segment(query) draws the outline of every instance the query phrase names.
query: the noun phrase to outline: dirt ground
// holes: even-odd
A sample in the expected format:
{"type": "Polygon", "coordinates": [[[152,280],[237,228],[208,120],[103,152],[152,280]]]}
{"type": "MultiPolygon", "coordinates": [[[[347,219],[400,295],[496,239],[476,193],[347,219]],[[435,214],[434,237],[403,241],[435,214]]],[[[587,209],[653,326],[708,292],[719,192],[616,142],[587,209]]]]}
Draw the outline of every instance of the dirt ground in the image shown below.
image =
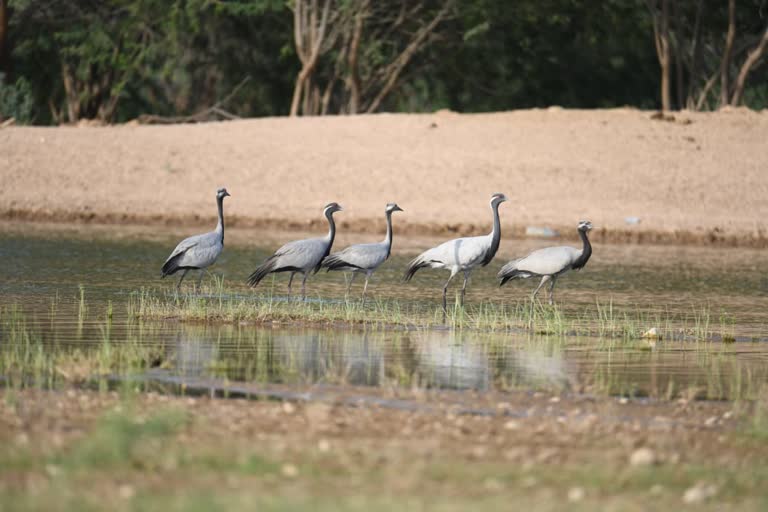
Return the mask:
{"type": "Polygon", "coordinates": [[[213,224],[215,188],[225,185],[232,195],[224,205],[229,225],[251,228],[312,229],[325,225],[320,208],[332,200],[346,207],[338,217],[342,229],[377,233],[383,229],[383,207],[389,201],[397,201],[405,211],[395,222],[398,232],[417,234],[480,233],[490,229],[489,196],[498,190],[507,194],[511,201],[500,208],[505,236],[523,236],[527,227],[551,227],[572,238],[579,218],[593,220],[595,241],[665,242],[755,246],[768,246],[768,177],[768,113],[733,108],[715,113],[676,113],[673,121],[651,120],[652,113],[628,109],[583,111],[554,108],[483,114],[384,114],[349,117],[269,118],[194,125],[154,126],[12,127],[0,129],[0,219],[152,224],[213,224]]]}
{"type": "Polygon", "coordinates": [[[646,404],[612,398],[578,398],[529,393],[487,394],[476,397],[475,405],[496,409],[498,415],[455,415],[448,392],[401,397],[433,407],[428,411],[400,411],[366,406],[354,407],[332,402],[308,403],[180,397],[151,393],[126,396],[90,391],[21,391],[5,389],[0,412],[0,509],[12,510],[83,510],[108,502],[117,510],[233,510],[261,504],[265,510],[297,510],[308,506],[320,510],[507,510],[509,503],[526,504],[540,510],[675,510],[686,503],[716,510],[758,510],[765,502],[768,453],[763,439],[745,431],[746,412],[726,403],[685,401],[646,404]]]}

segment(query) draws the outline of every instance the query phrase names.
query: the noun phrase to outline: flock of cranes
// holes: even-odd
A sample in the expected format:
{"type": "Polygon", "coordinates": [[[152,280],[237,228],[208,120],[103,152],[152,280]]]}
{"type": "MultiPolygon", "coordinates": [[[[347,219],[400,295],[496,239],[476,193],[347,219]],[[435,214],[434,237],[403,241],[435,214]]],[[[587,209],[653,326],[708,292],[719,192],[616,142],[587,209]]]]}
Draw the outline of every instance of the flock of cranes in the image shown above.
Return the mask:
{"type": "MultiPolygon", "coordinates": [[[[263,278],[272,273],[289,272],[288,292],[290,296],[293,279],[296,273],[302,273],[301,298],[306,297],[306,282],[310,273],[316,273],[321,269],[351,272],[352,276],[347,288],[348,293],[356,273],[366,274],[362,297],[364,302],[369,279],[376,269],[388,259],[391,253],[393,235],[392,213],[403,210],[395,203],[388,203],[385,209],[387,229],[383,242],[352,245],[339,252],[331,253],[336,231],[333,214],[344,209],[335,201],[324,207],[323,212],[330,229],[325,237],[292,241],[284,245],[255,269],[247,279],[249,285],[255,288],[263,278]]],[[[476,267],[485,266],[492,261],[499,247],[501,235],[499,205],[508,200],[504,194],[494,193],[489,204],[493,215],[493,227],[488,235],[453,239],[425,251],[410,262],[403,278],[407,283],[422,268],[444,269],[451,272],[442,289],[443,312],[447,309],[447,290],[451,280],[460,272],[464,274],[460,300],[463,305],[467,283],[472,272],[476,267]]],[[[582,249],[566,246],[550,247],[534,251],[525,257],[513,260],[503,266],[497,276],[500,286],[513,279],[537,277],[542,279],[532,296],[534,300],[542,287],[549,282],[549,303],[554,304],[554,288],[558,277],[569,271],[584,268],[593,251],[587,235],[593,226],[589,221],[580,221],[577,228],[582,242],[582,249]]],[[[224,187],[217,191],[218,222],[214,231],[190,237],[179,243],[162,266],[162,278],[182,271],[177,291],[189,270],[199,270],[198,287],[206,269],[216,261],[224,247],[224,226],[223,199],[230,195],[224,187]]]]}

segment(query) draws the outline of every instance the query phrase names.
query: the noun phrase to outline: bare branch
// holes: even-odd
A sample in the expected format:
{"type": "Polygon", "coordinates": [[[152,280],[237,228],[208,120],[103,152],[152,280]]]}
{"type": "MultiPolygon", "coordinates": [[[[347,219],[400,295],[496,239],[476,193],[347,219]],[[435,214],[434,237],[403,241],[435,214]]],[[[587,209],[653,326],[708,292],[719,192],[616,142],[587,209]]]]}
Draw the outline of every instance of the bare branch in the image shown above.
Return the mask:
{"type": "Polygon", "coordinates": [[[729,71],[733,44],[735,37],[735,0],[729,0],[728,9],[729,14],[728,23],[728,29],[726,37],[725,47],[722,58],[720,70],[721,82],[721,95],[720,104],[724,105],[728,104],[729,86],[729,71]]]}
{"type": "Polygon", "coordinates": [[[739,105],[741,102],[746,82],[747,77],[752,69],[759,60],[768,45],[768,27],[767,26],[762,37],[756,47],[748,54],[747,58],[743,64],[738,75],[731,100],[731,105],[739,105]]]}
{"type": "Polygon", "coordinates": [[[232,90],[226,97],[209,107],[203,109],[191,115],[185,116],[161,116],[149,114],[143,114],[138,117],[137,121],[142,124],[164,124],[195,123],[209,121],[216,116],[231,120],[241,118],[223,109],[222,106],[228,103],[251,78],[247,76],[238,84],[232,90]]]}
{"type": "Polygon", "coordinates": [[[421,47],[428,36],[445,17],[453,5],[453,0],[447,0],[434,18],[426,25],[420,29],[402,53],[387,68],[387,78],[383,87],[372,101],[366,110],[367,113],[375,112],[379,107],[381,103],[394,87],[397,82],[402,71],[421,47]]]}

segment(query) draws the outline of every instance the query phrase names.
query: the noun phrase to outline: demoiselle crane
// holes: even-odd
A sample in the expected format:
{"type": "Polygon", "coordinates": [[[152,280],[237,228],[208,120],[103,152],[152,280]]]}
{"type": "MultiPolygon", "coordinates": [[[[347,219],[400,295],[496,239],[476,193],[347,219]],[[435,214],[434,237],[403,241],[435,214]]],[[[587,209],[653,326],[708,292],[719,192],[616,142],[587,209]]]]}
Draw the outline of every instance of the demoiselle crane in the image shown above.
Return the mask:
{"type": "Polygon", "coordinates": [[[541,277],[541,281],[531,297],[535,300],[537,294],[544,284],[549,283],[549,304],[554,304],[554,289],[557,278],[570,270],[579,270],[585,266],[592,254],[592,248],[587,233],[593,228],[590,221],[580,221],[577,229],[583,244],[582,249],[578,249],[568,246],[560,246],[544,248],[534,251],[524,258],[517,259],[509,262],[502,267],[497,276],[500,280],[500,287],[510,280],[520,278],[541,277]]]}
{"type": "Polygon", "coordinates": [[[306,282],[309,272],[317,272],[323,259],[329,254],[334,240],[336,229],[332,214],[343,209],[338,203],[331,202],[324,207],[323,212],[329,224],[329,231],[325,237],[300,240],[290,242],[281,247],[271,256],[264,261],[249,277],[247,283],[254,288],[265,276],[271,273],[290,272],[288,287],[288,293],[291,294],[292,281],[296,273],[303,273],[302,288],[302,297],[305,297],[306,282]]]}
{"type": "Polygon", "coordinates": [[[494,257],[498,249],[500,241],[500,222],[498,210],[500,204],[508,200],[504,194],[496,193],[491,196],[490,204],[493,214],[493,227],[491,232],[484,236],[467,237],[451,240],[424,252],[411,261],[404,275],[404,281],[408,282],[419,269],[424,268],[446,269],[450,271],[450,275],[443,288],[443,312],[447,312],[447,302],[446,297],[448,285],[455,275],[460,272],[464,272],[464,280],[461,292],[461,301],[463,306],[467,282],[474,267],[487,265],[494,257]]]}
{"type": "Polygon", "coordinates": [[[393,235],[392,222],[392,213],[396,211],[404,211],[395,203],[388,203],[385,209],[387,228],[385,239],[378,243],[358,244],[350,246],[339,252],[327,256],[320,265],[328,271],[335,270],[352,272],[352,277],[348,284],[347,293],[350,291],[352,284],[357,273],[365,273],[365,282],[362,294],[362,299],[364,303],[369,279],[376,269],[387,260],[391,252],[393,235]]]}
{"type": "Polygon", "coordinates": [[[214,263],[222,252],[224,243],[224,229],[223,198],[230,195],[225,188],[219,188],[216,195],[218,211],[218,223],[214,231],[190,237],[179,243],[165,262],[162,268],[162,278],[174,274],[180,270],[184,270],[176,288],[177,292],[189,270],[200,270],[198,282],[198,287],[200,286],[205,269],[214,263]]]}

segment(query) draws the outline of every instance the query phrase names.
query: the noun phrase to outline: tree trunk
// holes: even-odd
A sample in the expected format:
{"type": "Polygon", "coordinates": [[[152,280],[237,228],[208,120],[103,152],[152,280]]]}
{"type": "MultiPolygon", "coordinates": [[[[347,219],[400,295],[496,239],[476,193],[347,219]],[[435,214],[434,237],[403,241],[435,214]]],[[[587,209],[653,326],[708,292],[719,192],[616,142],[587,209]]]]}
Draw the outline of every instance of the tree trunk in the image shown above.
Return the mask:
{"type": "MultiPolygon", "coordinates": [[[[297,54],[302,63],[302,67],[297,76],[290,109],[290,116],[298,116],[301,108],[305,114],[311,107],[314,92],[311,87],[312,75],[316,67],[321,50],[324,41],[330,8],[331,0],[325,0],[319,18],[318,14],[319,10],[318,0],[310,0],[309,5],[305,5],[306,0],[296,0],[294,8],[294,38],[297,54]]],[[[313,103],[319,105],[319,100],[313,103]]]]}
{"type": "Polygon", "coordinates": [[[647,6],[651,14],[654,32],[654,42],[661,75],[660,85],[661,107],[662,112],[665,113],[669,111],[671,107],[670,88],[670,61],[669,38],[669,7],[668,0],[661,0],[661,8],[659,13],[657,10],[657,5],[655,0],[646,0],[647,6]]]}
{"type": "Polygon", "coordinates": [[[62,78],[65,91],[65,98],[67,110],[67,115],[69,122],[73,123],[80,119],[81,104],[77,90],[76,80],[69,65],[65,63],[62,63],[62,78]]]}
{"type": "Polygon", "coordinates": [[[668,0],[662,0],[661,16],[657,46],[657,51],[659,55],[659,60],[661,72],[661,91],[662,111],[667,112],[671,110],[670,73],[670,59],[669,36],[669,4],[668,0]]]}
{"type": "Polygon", "coordinates": [[[738,75],[731,100],[731,105],[739,105],[742,99],[747,77],[753,67],[761,57],[763,53],[768,45],[768,27],[767,27],[758,45],[749,53],[747,58],[743,64],[738,75]]]}
{"type": "Polygon", "coordinates": [[[729,0],[728,9],[729,13],[728,28],[726,38],[725,47],[722,58],[720,70],[721,82],[721,89],[720,106],[729,104],[729,72],[732,49],[735,36],[735,0],[729,0]]]}
{"type": "Polygon", "coordinates": [[[683,32],[679,6],[677,2],[673,2],[673,16],[675,27],[672,32],[677,35],[671,40],[675,63],[675,73],[676,107],[678,110],[683,109],[685,105],[684,94],[684,80],[683,63],[682,46],[681,41],[683,32]]]}
{"type": "Polygon", "coordinates": [[[308,75],[308,70],[303,67],[299,73],[296,80],[290,109],[289,115],[293,117],[298,115],[299,110],[299,106],[301,99],[305,82],[308,75]]]}
{"type": "Polygon", "coordinates": [[[686,106],[689,109],[694,109],[696,104],[694,93],[695,87],[698,81],[699,67],[701,48],[700,40],[701,38],[701,21],[703,0],[698,0],[696,12],[696,16],[692,40],[691,57],[691,63],[689,71],[686,106]]]}
{"type": "Polygon", "coordinates": [[[6,82],[10,83],[10,55],[8,31],[8,22],[10,14],[8,7],[8,0],[0,0],[0,74],[3,75],[6,82]]]}
{"type": "Polygon", "coordinates": [[[350,43],[348,57],[349,74],[348,75],[347,85],[350,95],[348,109],[348,114],[358,114],[360,107],[360,81],[358,65],[358,56],[364,21],[369,4],[367,0],[360,5],[355,17],[353,34],[350,43]]]}

